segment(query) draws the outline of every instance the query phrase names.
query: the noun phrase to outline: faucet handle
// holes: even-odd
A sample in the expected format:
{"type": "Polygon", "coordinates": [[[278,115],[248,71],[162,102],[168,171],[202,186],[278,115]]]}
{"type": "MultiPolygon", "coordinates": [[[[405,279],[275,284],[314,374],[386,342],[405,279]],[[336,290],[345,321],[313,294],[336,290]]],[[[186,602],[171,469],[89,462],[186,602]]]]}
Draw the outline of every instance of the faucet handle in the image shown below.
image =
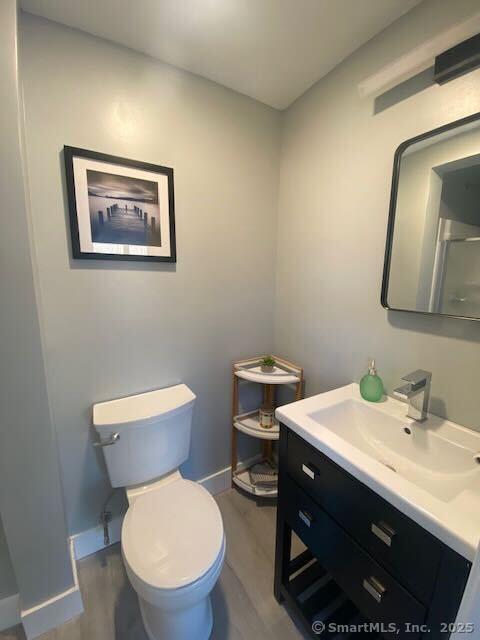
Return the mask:
{"type": "Polygon", "coordinates": [[[410,383],[413,389],[419,388],[426,385],[430,382],[432,377],[432,373],[424,370],[419,369],[415,371],[402,377],[402,381],[403,380],[410,383]]]}

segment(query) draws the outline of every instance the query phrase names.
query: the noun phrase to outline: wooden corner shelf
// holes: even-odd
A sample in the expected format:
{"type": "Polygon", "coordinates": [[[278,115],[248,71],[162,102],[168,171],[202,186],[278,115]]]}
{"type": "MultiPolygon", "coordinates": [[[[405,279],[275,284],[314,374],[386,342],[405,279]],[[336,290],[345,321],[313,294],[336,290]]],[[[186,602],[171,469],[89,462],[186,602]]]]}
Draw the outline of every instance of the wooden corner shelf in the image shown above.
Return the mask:
{"type": "Polygon", "coordinates": [[[261,440],[262,460],[273,466],[277,466],[274,458],[273,445],[279,437],[279,425],[276,419],[272,428],[265,428],[260,425],[260,409],[240,414],[240,381],[263,385],[263,406],[274,410],[276,391],[279,385],[287,385],[293,389],[293,399],[297,401],[303,398],[304,384],[303,368],[276,356],[272,356],[275,361],[275,366],[272,372],[265,373],[260,369],[264,355],[235,362],[233,366],[232,375],[233,394],[232,401],[232,486],[236,486],[249,493],[257,496],[273,498],[277,496],[277,488],[256,486],[250,481],[249,468],[239,468],[237,450],[237,438],[239,432],[261,440]]]}
{"type": "Polygon", "coordinates": [[[303,370],[295,365],[289,362],[275,356],[274,359],[276,364],[272,372],[266,373],[261,370],[261,363],[262,357],[245,360],[234,363],[234,375],[245,380],[262,384],[272,385],[289,384],[297,384],[301,383],[303,376],[303,370]]]}
{"type": "Polygon", "coordinates": [[[249,474],[249,468],[245,468],[234,473],[232,477],[232,483],[243,490],[253,495],[261,497],[276,498],[278,494],[277,487],[268,487],[256,486],[251,482],[249,474]]]}
{"type": "Polygon", "coordinates": [[[233,424],[235,428],[244,433],[253,437],[266,440],[279,440],[279,424],[277,420],[274,421],[273,427],[267,429],[260,426],[260,421],[259,410],[234,416],[233,420],[233,424]]]}

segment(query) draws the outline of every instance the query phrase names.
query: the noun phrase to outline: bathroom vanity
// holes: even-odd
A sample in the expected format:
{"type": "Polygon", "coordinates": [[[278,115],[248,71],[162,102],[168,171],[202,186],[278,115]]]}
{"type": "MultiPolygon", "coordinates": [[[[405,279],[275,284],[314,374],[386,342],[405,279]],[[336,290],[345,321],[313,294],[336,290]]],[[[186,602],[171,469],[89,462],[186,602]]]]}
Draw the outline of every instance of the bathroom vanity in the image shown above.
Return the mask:
{"type": "MultiPolygon", "coordinates": [[[[275,578],[275,597],[280,602],[284,601],[314,637],[332,638],[347,625],[359,625],[366,637],[445,640],[455,628],[455,619],[465,588],[478,541],[479,522],[471,522],[479,479],[480,467],[475,457],[480,436],[468,430],[431,416],[422,425],[404,417],[405,405],[389,398],[374,408],[360,398],[357,384],[341,388],[276,410],[281,426],[279,446],[280,467],[275,578]],[[295,557],[291,557],[292,531],[300,538],[307,549],[295,557]]],[[[360,632],[353,637],[364,637],[360,632]]]]}

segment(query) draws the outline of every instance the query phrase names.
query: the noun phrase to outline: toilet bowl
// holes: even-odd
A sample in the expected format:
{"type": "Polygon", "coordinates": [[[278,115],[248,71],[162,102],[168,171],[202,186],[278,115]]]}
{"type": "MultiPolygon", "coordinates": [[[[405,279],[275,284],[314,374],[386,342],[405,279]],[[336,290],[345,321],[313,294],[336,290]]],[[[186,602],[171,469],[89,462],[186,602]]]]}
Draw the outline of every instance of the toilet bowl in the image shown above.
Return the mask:
{"type": "Polygon", "coordinates": [[[129,496],[132,501],[125,517],[122,529],[122,554],[128,577],[138,596],[146,631],[151,640],[167,639],[180,640],[194,637],[199,640],[207,640],[211,632],[213,620],[210,598],[210,593],[218,578],[223,565],[225,550],[225,543],[222,519],[217,505],[212,497],[201,485],[182,478],[177,471],[173,476],[146,489],[141,495],[129,496]]]}
{"type": "Polygon", "coordinates": [[[211,634],[213,618],[210,594],[222,570],[225,554],[225,537],[221,515],[215,500],[204,487],[181,476],[177,466],[188,456],[191,418],[195,396],[184,384],[94,406],[94,424],[103,442],[115,442],[103,449],[112,486],[125,486],[129,505],[122,527],[121,544],[123,560],[129,580],[137,593],[145,629],[150,640],[207,640],[211,634]]]}

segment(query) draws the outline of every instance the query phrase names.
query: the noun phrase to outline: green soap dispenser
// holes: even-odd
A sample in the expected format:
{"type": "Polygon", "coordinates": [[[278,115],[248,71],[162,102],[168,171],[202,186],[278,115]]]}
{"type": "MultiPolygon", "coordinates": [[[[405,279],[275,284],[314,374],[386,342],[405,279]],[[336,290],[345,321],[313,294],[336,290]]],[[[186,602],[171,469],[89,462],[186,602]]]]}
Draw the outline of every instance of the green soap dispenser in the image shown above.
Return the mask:
{"type": "Polygon", "coordinates": [[[363,399],[372,402],[378,402],[383,399],[384,391],[383,382],[377,374],[375,366],[375,361],[373,358],[369,363],[367,374],[363,376],[360,382],[360,392],[363,399]]]}

